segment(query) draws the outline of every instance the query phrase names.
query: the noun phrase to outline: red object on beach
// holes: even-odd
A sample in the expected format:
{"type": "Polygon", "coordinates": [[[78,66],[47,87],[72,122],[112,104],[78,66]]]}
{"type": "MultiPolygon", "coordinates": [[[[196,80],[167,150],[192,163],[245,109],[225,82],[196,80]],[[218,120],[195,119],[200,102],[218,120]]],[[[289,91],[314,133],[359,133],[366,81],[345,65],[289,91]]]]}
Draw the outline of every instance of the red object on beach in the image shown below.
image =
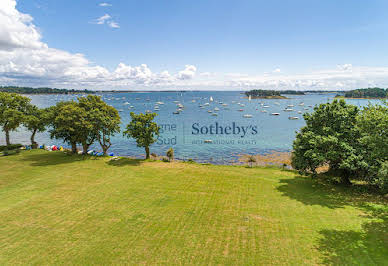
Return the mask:
{"type": "Polygon", "coordinates": [[[58,150],[57,146],[54,145],[52,149],[53,151],[57,151],[58,150]]]}

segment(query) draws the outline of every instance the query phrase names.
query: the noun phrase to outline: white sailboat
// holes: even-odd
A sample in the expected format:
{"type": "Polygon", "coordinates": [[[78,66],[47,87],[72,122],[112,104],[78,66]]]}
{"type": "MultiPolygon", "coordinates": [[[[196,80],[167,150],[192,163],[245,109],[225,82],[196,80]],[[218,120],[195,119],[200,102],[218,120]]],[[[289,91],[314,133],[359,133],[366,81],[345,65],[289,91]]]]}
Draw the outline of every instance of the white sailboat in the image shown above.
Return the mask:
{"type": "Polygon", "coordinates": [[[213,99],[211,95],[210,98],[210,102],[213,102],[213,99]]]}

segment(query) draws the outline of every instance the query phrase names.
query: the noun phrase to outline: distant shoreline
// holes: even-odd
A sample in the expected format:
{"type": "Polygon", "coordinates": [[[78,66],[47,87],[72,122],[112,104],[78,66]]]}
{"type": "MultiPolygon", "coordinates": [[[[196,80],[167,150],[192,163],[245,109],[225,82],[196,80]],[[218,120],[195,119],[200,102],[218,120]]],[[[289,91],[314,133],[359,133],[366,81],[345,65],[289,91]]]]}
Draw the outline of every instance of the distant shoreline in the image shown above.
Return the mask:
{"type": "Polygon", "coordinates": [[[340,96],[336,96],[335,99],[370,99],[379,100],[388,99],[388,97],[350,97],[340,96]]]}
{"type": "MultiPolygon", "coordinates": [[[[251,99],[291,99],[284,96],[251,96],[251,99]]],[[[243,98],[247,99],[250,97],[245,97],[243,98]]]]}

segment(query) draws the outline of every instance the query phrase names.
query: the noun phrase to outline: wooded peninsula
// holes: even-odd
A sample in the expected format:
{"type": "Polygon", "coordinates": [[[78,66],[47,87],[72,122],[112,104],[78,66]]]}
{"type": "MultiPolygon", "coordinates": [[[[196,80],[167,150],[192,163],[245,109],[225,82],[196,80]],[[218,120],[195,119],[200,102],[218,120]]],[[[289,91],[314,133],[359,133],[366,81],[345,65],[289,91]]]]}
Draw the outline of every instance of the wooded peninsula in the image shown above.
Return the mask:
{"type": "Polygon", "coordinates": [[[374,88],[370,88],[358,89],[347,91],[346,91],[344,95],[337,95],[338,97],[353,98],[369,98],[374,99],[372,98],[377,98],[381,99],[388,98],[388,89],[380,88],[376,87],[374,88]]]}
{"type": "Polygon", "coordinates": [[[286,97],[281,94],[298,95],[304,95],[306,94],[302,91],[288,90],[279,91],[275,90],[262,90],[254,89],[256,90],[252,90],[245,92],[245,94],[248,98],[249,96],[254,99],[287,99],[287,97],[286,97]]]}
{"type": "Polygon", "coordinates": [[[62,89],[44,87],[36,88],[28,87],[8,86],[0,86],[0,92],[16,93],[21,94],[78,94],[82,93],[87,94],[92,94],[96,92],[94,91],[88,90],[62,89]]]}

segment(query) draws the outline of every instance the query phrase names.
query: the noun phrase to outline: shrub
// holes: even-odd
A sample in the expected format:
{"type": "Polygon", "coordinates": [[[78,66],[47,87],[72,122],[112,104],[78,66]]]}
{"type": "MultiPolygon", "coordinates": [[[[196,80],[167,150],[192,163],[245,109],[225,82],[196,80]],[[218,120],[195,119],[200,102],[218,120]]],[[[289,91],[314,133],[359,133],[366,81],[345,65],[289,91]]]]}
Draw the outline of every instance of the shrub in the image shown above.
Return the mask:
{"type": "Polygon", "coordinates": [[[167,152],[166,154],[169,159],[169,161],[175,160],[174,159],[174,152],[173,148],[170,148],[167,152]]]}
{"type": "Polygon", "coordinates": [[[381,166],[375,179],[375,183],[379,188],[381,192],[386,193],[388,192],[388,161],[385,161],[381,166]]]}
{"type": "Polygon", "coordinates": [[[255,164],[257,161],[255,157],[256,156],[250,155],[248,158],[248,163],[251,168],[252,168],[254,162],[255,164]]]}
{"type": "Polygon", "coordinates": [[[0,146],[0,152],[2,151],[9,150],[7,151],[11,150],[14,150],[19,149],[24,145],[20,144],[9,144],[11,145],[6,146],[8,145],[0,146]]]}
{"type": "Polygon", "coordinates": [[[3,150],[3,156],[7,156],[16,154],[20,153],[20,149],[14,149],[10,150],[6,148],[3,150]]]}

